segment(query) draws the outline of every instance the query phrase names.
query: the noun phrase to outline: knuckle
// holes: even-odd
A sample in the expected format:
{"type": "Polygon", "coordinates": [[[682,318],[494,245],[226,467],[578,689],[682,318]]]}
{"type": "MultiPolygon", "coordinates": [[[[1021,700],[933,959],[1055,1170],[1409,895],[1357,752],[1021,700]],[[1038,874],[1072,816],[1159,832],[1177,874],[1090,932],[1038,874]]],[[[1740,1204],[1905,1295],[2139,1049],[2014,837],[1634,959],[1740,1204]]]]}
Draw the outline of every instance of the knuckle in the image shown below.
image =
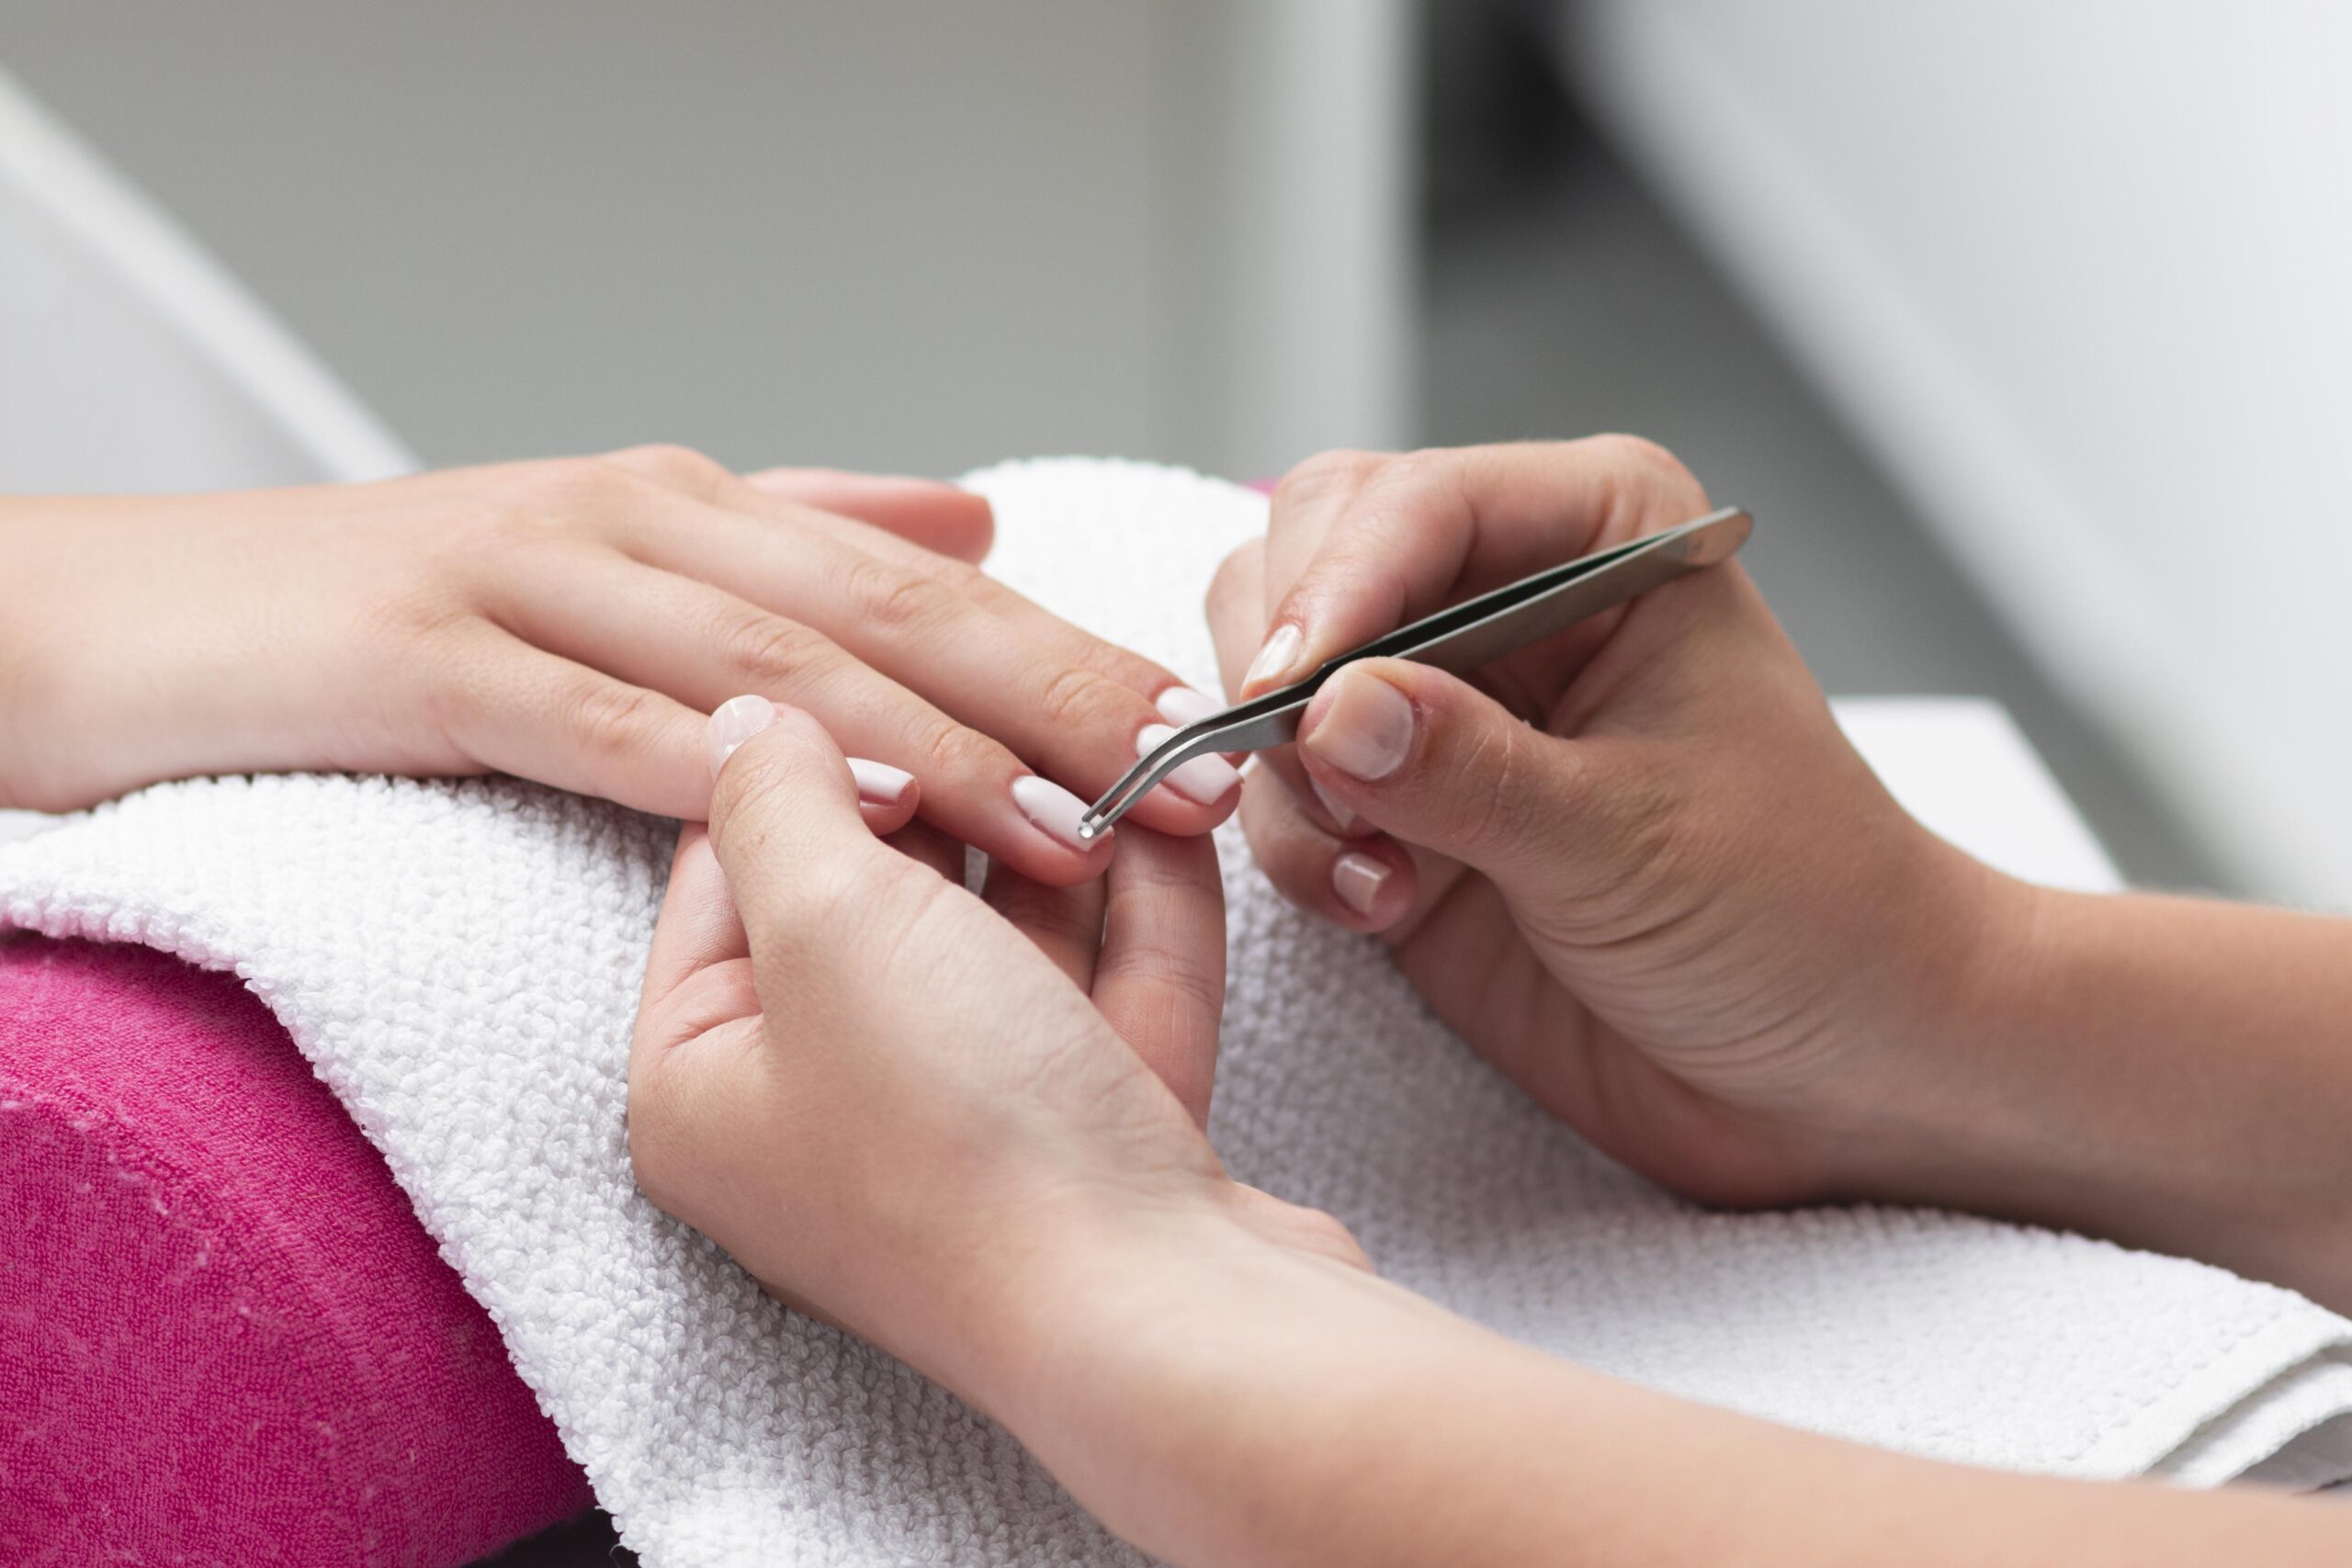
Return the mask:
{"type": "Polygon", "coordinates": [[[1038,711],[1045,723],[1056,731],[1090,731],[1114,728],[1123,716],[1134,717],[1136,729],[1146,721],[1134,715],[1141,701],[1131,692],[1098,673],[1077,666],[1062,665],[1048,675],[1038,694],[1038,711]]]}
{"type": "Polygon", "coordinates": [[[969,602],[983,604],[998,602],[1009,596],[1010,592],[973,563],[953,557],[935,557],[923,562],[925,572],[944,591],[969,602]]]}
{"type": "Polygon", "coordinates": [[[1686,466],[1669,449],[1648,438],[1628,434],[1610,434],[1592,438],[1594,445],[1623,488],[1633,492],[1628,498],[1636,502],[1649,497],[1663,501],[1678,509],[1702,513],[1706,507],[1706,492],[1686,466]]]}
{"type": "Polygon", "coordinates": [[[568,728],[582,749],[597,758],[631,754],[642,749],[656,722],[657,699],[650,691],[609,681],[585,682],[571,698],[568,728]]]}
{"type": "Polygon", "coordinates": [[[1294,466],[1277,483],[1273,497],[1276,513],[1296,506],[1312,504],[1353,489],[1394,459],[1391,455],[1340,447],[1318,453],[1294,466]]]}
{"type": "Polygon", "coordinates": [[[605,515],[634,501],[643,481],[626,468],[602,458],[558,458],[523,466],[517,495],[492,515],[509,533],[538,537],[550,529],[605,515]]]}
{"type": "Polygon", "coordinates": [[[794,689],[835,660],[831,644],[820,633],[781,617],[754,613],[744,616],[724,637],[727,662],[756,689],[770,693],[794,689]]]}
{"type": "Polygon", "coordinates": [[[706,493],[734,476],[722,464],[693,448],[679,444],[657,443],[632,446],[611,454],[607,463],[685,490],[706,493]]]}
{"type": "Polygon", "coordinates": [[[966,602],[933,577],[869,558],[862,558],[849,569],[845,597],[861,617],[879,630],[905,637],[922,637],[962,611],[966,602]]]}
{"type": "Polygon", "coordinates": [[[1004,770],[1012,759],[998,743],[978,732],[943,717],[921,742],[921,754],[937,777],[955,779],[967,779],[1004,770]]]}

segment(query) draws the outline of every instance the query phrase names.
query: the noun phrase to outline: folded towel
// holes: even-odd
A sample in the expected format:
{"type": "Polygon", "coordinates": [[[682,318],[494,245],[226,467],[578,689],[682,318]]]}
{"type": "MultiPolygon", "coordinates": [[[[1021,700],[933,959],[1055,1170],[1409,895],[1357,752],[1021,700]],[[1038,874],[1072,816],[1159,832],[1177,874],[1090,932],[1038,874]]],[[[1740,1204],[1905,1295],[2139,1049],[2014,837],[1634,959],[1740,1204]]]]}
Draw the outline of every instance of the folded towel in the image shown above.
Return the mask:
{"type": "MultiPolygon", "coordinates": [[[[650,1207],[630,1183],[623,1131],[625,1045],[672,835],[668,824],[517,783],[277,777],[164,785],[0,852],[0,920],[56,934],[147,943],[244,977],[379,1146],[428,1229],[481,1303],[629,1545],[650,1564],[1088,1563],[1131,1561],[998,1430],[896,1363],[774,1304],[715,1249],[650,1207]]],[[[2211,1483],[2251,1470],[2307,1484],[2345,1474],[2352,1325],[2288,1292],[2094,1241],[1936,1213],[1860,1208],[1737,1217],[1696,1211],[1622,1170],[1544,1116],[1432,1021],[1372,943],[1301,919],[1273,895],[1227,830],[1233,974],[1213,1136],[1238,1176],[1347,1221],[1392,1278],[1523,1341],[1637,1381],[1815,1429],[1939,1457],[2088,1477],[2155,1472],[2211,1483]]],[[[1104,627],[1213,690],[1198,596],[1216,560],[1263,524],[1263,498],[1178,471],[1084,460],[1007,465],[975,479],[1000,509],[1000,572],[1063,615],[1104,627]]]]}

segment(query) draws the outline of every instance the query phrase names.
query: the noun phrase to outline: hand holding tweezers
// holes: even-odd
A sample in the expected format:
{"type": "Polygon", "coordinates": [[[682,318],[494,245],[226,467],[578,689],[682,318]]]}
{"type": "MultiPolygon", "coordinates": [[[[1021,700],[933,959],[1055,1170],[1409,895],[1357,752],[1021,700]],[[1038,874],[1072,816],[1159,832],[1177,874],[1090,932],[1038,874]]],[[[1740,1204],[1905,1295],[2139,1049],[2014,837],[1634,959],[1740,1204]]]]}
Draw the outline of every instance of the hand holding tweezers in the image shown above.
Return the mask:
{"type": "Polygon", "coordinates": [[[1334,657],[1300,682],[1265,693],[1186,726],[1141,758],[1080,819],[1080,837],[1091,839],[1109,829],[1132,805],[1182,763],[1206,753],[1256,751],[1293,741],[1303,714],[1320,685],[1343,665],[1369,658],[1408,659],[1462,675],[1683,574],[1729,558],[1747,539],[1752,519],[1739,508],[1724,508],[1670,529],[1577,558],[1455,604],[1334,657]]]}

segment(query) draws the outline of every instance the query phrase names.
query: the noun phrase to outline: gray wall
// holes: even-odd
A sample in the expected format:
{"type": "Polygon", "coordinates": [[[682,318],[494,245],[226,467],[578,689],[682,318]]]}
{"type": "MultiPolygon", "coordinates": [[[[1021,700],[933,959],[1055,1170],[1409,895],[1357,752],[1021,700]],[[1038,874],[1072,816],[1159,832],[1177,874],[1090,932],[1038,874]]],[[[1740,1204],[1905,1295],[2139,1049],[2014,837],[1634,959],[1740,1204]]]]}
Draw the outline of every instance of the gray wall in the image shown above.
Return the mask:
{"type": "Polygon", "coordinates": [[[996,0],[984,4],[707,1],[661,7],[604,0],[406,0],[397,6],[298,0],[10,0],[0,15],[0,62],[187,226],[431,463],[594,448],[654,438],[690,442],[741,465],[789,460],[942,473],[1012,453],[1118,452],[1258,472],[1327,443],[1402,440],[1408,326],[1399,5],[1366,1],[996,0]],[[1267,169],[1329,186],[1351,208],[1314,215],[1346,269],[1302,266],[1303,308],[1267,297],[1233,192],[1278,218],[1295,203],[1242,175],[1267,169]],[[1292,83],[1318,118],[1252,126],[1250,69],[1283,47],[1305,49],[1338,84],[1292,83]],[[1326,317],[1306,349],[1257,342],[1264,321],[1306,320],[1326,317]],[[1325,125],[1324,143],[1293,138],[1287,170],[1257,132],[1291,132],[1325,125]]]}

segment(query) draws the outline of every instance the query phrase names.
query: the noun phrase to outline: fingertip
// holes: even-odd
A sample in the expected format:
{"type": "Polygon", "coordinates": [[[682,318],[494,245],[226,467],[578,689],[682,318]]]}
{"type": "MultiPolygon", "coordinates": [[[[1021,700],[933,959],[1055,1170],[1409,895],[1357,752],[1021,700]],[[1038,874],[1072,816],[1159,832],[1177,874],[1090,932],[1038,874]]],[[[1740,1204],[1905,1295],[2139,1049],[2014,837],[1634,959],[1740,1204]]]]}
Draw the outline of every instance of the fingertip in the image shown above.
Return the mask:
{"type": "Polygon", "coordinates": [[[877,837],[895,833],[913,818],[920,806],[920,784],[910,773],[890,765],[862,758],[849,758],[847,762],[857,789],[860,814],[877,837]]]}
{"type": "MultiPolygon", "coordinates": [[[[803,775],[817,799],[829,786],[848,799],[856,799],[852,772],[823,724],[808,712],[750,694],[720,705],[707,725],[707,742],[714,775],[708,820],[715,838],[724,840],[726,819],[753,797],[764,797],[803,775]]],[[[723,860],[726,849],[722,840],[716,846],[723,860]]]]}
{"type": "Polygon", "coordinates": [[[1371,934],[1383,931],[1401,920],[1413,903],[1414,869],[1410,859],[1395,841],[1383,837],[1347,841],[1331,859],[1328,876],[1329,917],[1350,929],[1371,934]]]}

